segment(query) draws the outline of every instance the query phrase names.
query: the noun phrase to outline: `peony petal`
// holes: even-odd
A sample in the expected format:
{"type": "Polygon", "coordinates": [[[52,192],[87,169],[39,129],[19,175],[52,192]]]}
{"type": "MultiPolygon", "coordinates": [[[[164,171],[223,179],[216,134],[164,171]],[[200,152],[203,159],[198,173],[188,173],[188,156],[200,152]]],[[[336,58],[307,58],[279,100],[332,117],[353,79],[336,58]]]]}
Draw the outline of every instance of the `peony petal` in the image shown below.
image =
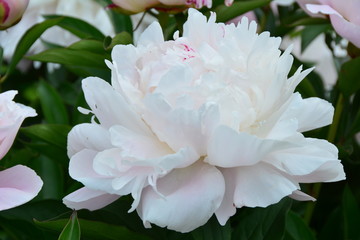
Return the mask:
{"type": "Polygon", "coordinates": [[[149,223],[153,223],[159,226],[182,232],[188,232],[206,223],[217,209],[220,205],[224,194],[225,188],[223,176],[216,168],[206,164],[201,163],[197,163],[189,167],[175,170],[158,181],[157,187],[158,193],[151,187],[147,187],[143,192],[141,201],[137,210],[139,215],[143,221],[145,226],[150,226],[149,223]]]}
{"type": "Polygon", "coordinates": [[[299,189],[299,185],[289,177],[283,174],[275,168],[265,163],[260,163],[253,166],[235,168],[236,178],[232,180],[237,182],[234,194],[234,203],[237,207],[241,207],[245,206],[250,207],[265,207],[278,202],[284,197],[290,195],[294,191],[299,189]]]}
{"type": "Polygon", "coordinates": [[[343,168],[338,158],[337,154],[338,152],[336,147],[332,144],[324,140],[307,138],[297,139],[298,147],[281,150],[277,152],[265,161],[292,176],[300,182],[316,182],[341,180],[341,176],[344,176],[343,168]]]}
{"type": "Polygon", "coordinates": [[[330,15],[330,19],[333,26],[336,32],[341,36],[353,43],[356,47],[360,48],[360,26],[348,21],[343,18],[336,15],[330,15]]]}
{"type": "Polygon", "coordinates": [[[67,147],[68,155],[70,158],[75,154],[80,151],[84,149],[89,149],[97,151],[102,151],[109,148],[113,147],[110,141],[110,135],[107,129],[103,128],[101,125],[84,123],[77,125],[72,129],[68,135],[68,142],[67,147]]]}
{"type": "Polygon", "coordinates": [[[298,190],[296,190],[291,194],[289,196],[290,198],[300,201],[316,201],[316,199],[298,190]]]}
{"type": "Polygon", "coordinates": [[[208,149],[208,157],[205,161],[213,165],[221,167],[235,167],[253,165],[264,159],[267,155],[282,149],[292,147],[291,143],[274,140],[262,139],[244,132],[238,132],[226,126],[221,125],[217,128],[209,142],[208,149]]]}
{"type": "Polygon", "coordinates": [[[307,10],[314,14],[320,13],[328,15],[331,14],[335,14],[339,16],[340,17],[342,17],[340,13],[339,13],[334,9],[328,5],[309,4],[308,4],[304,5],[306,6],[307,10]]]}
{"type": "Polygon", "coordinates": [[[77,210],[82,209],[87,209],[91,211],[103,208],[105,206],[117,200],[121,196],[117,195],[110,194],[98,190],[94,190],[84,187],[80,189],[79,189],[63,198],[63,203],[69,208],[77,210]]]}
{"type": "Polygon", "coordinates": [[[0,172],[0,211],[3,210],[12,208],[28,202],[38,194],[42,187],[43,183],[39,176],[31,169],[25,166],[21,165],[17,165],[7,169],[0,172]]]}
{"type": "Polygon", "coordinates": [[[88,77],[82,81],[82,85],[86,100],[88,104],[100,122],[104,127],[109,127],[113,125],[122,125],[136,132],[139,132],[143,134],[150,134],[151,132],[142,120],[140,116],[134,112],[134,111],[131,107],[118,92],[117,92],[106,82],[101,79],[94,77],[88,77]]]}
{"type": "Polygon", "coordinates": [[[220,207],[217,209],[215,213],[218,220],[220,224],[224,226],[229,218],[234,215],[235,215],[236,211],[236,208],[234,204],[234,194],[236,186],[236,170],[235,172],[233,168],[223,168],[225,169],[220,169],[224,177],[225,181],[225,192],[223,200],[221,203],[220,207]]]}
{"type": "Polygon", "coordinates": [[[139,40],[137,44],[137,46],[146,46],[152,44],[160,44],[164,42],[164,39],[162,29],[159,23],[155,21],[140,35],[139,40]]]}

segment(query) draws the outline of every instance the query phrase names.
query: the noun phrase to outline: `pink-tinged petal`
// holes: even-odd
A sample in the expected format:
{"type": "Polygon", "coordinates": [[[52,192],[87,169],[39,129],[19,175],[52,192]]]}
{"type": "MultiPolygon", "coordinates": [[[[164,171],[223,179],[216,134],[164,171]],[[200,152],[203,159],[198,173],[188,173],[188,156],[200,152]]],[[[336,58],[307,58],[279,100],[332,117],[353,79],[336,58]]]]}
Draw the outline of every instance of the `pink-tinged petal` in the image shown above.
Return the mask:
{"type": "Polygon", "coordinates": [[[209,142],[208,149],[208,157],[205,161],[213,165],[221,167],[235,167],[253,165],[263,160],[268,155],[279,150],[291,147],[293,144],[286,142],[267,139],[262,139],[244,132],[238,132],[226,126],[221,125],[217,128],[209,142]]]}
{"type": "Polygon", "coordinates": [[[101,126],[101,125],[84,123],[77,125],[72,129],[68,135],[68,142],[67,147],[68,155],[70,158],[75,154],[80,151],[84,149],[89,149],[97,151],[102,151],[109,148],[113,147],[110,141],[110,136],[109,131],[101,126]]]}
{"type": "Polygon", "coordinates": [[[341,36],[353,43],[356,47],[360,48],[360,24],[358,25],[348,21],[343,18],[336,15],[330,15],[330,19],[333,26],[336,32],[341,36]]]}
{"type": "Polygon", "coordinates": [[[153,94],[147,96],[144,101],[147,108],[144,118],[151,126],[154,132],[160,140],[166,142],[175,152],[186,146],[194,148],[199,155],[206,155],[206,144],[213,130],[219,121],[219,112],[217,106],[211,104],[205,105],[195,110],[184,108],[186,107],[173,108],[169,104],[160,94],[153,94]]]}
{"type": "Polygon", "coordinates": [[[234,0],[225,0],[225,5],[227,6],[231,6],[233,4],[234,0]]]}
{"type": "Polygon", "coordinates": [[[27,202],[34,198],[38,194],[42,187],[43,183],[39,176],[31,169],[25,166],[21,165],[17,165],[8,169],[7,169],[0,172],[0,211],[18,206],[27,202]]]}
{"type": "Polygon", "coordinates": [[[335,181],[341,180],[345,177],[342,165],[338,159],[338,150],[334,145],[324,140],[307,138],[300,138],[296,140],[299,144],[299,146],[294,148],[285,149],[277,152],[265,161],[292,176],[300,182],[312,182],[335,181]]]}
{"type": "Polygon", "coordinates": [[[298,183],[291,179],[291,177],[285,175],[272,166],[265,163],[260,163],[256,165],[245,167],[239,167],[235,169],[236,178],[232,180],[237,182],[234,194],[234,203],[237,207],[241,207],[245,206],[250,207],[265,207],[278,202],[284,197],[290,195],[294,191],[299,189],[298,183]]]}
{"type": "Polygon", "coordinates": [[[234,194],[236,186],[236,170],[235,172],[233,168],[222,168],[224,169],[220,169],[224,177],[225,181],[225,192],[224,197],[219,208],[217,209],[215,213],[218,220],[221,225],[225,225],[228,219],[236,213],[236,208],[234,204],[234,194]]]}
{"type": "Polygon", "coordinates": [[[316,201],[316,199],[311,196],[304,193],[299,190],[295,190],[292,194],[289,195],[290,198],[300,201],[316,201]]]}
{"type": "Polygon", "coordinates": [[[102,125],[106,127],[110,127],[114,125],[122,125],[136,132],[145,133],[150,134],[150,131],[141,118],[132,108],[125,100],[122,95],[115,91],[114,88],[105,81],[99,78],[93,77],[88,77],[82,81],[82,85],[85,96],[86,101],[102,125]]]}
{"type": "Polygon", "coordinates": [[[69,173],[72,178],[82,183],[86,186],[92,189],[102,190],[106,190],[111,194],[113,190],[111,186],[112,176],[102,175],[98,174],[94,169],[93,165],[94,159],[98,152],[93,150],[85,149],[71,157],[69,165],[69,173]]]}
{"type": "Polygon", "coordinates": [[[79,189],[63,198],[63,203],[69,208],[77,210],[82,209],[87,209],[91,211],[103,208],[104,207],[115,201],[120,197],[119,195],[109,194],[105,192],[97,190],[94,190],[84,187],[80,189],[79,189]]]}
{"type": "Polygon", "coordinates": [[[29,0],[0,0],[0,30],[5,29],[12,26],[18,22],[19,22],[27,7],[29,2],[29,0]]]}
{"type": "Polygon", "coordinates": [[[140,0],[112,0],[112,2],[123,9],[131,12],[136,13],[144,11],[152,6],[157,4],[158,2],[158,0],[148,0],[144,1],[140,0]]]}
{"type": "Polygon", "coordinates": [[[173,230],[181,232],[188,232],[206,223],[221,204],[225,189],[224,179],[220,171],[209,165],[201,163],[197,163],[189,167],[172,171],[171,173],[158,180],[157,187],[158,193],[150,186],[144,189],[138,209],[138,214],[142,219],[145,226],[150,227],[150,223],[173,230]]]}
{"type": "Polygon", "coordinates": [[[339,16],[340,17],[342,17],[340,13],[339,13],[334,9],[328,5],[309,4],[308,4],[306,4],[306,8],[312,13],[315,14],[319,13],[327,15],[335,14],[339,16]]]}
{"type": "Polygon", "coordinates": [[[137,46],[146,46],[152,44],[160,44],[164,42],[164,39],[162,29],[159,23],[157,22],[153,22],[140,36],[138,41],[137,46]]]}

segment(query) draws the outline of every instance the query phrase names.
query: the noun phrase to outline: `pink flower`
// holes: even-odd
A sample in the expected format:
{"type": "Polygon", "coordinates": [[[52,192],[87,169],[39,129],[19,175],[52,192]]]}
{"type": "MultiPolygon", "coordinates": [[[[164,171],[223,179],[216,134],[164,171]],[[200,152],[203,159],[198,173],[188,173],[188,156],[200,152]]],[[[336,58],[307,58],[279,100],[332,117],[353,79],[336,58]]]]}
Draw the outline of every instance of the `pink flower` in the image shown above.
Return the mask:
{"type": "MultiPolygon", "coordinates": [[[[138,13],[146,10],[151,8],[155,8],[159,10],[177,11],[182,11],[186,6],[186,8],[190,7],[194,7],[199,9],[205,6],[211,8],[212,4],[212,0],[151,0],[147,1],[137,0],[113,0],[113,3],[122,9],[131,13],[138,13]]],[[[233,0],[225,0],[225,5],[230,6],[233,2],[233,0]]]]}
{"type": "Polygon", "coordinates": [[[346,178],[335,146],[324,140],[307,138],[301,133],[331,124],[334,110],[330,103],[318,98],[303,99],[299,93],[293,93],[296,86],[311,70],[298,69],[294,75],[288,78],[293,59],[288,48],[283,54],[279,48],[282,39],[271,37],[268,32],[257,34],[255,21],[250,23],[244,17],[238,25],[217,23],[215,14],[211,14],[209,20],[197,10],[189,9],[189,16],[183,28],[183,36],[176,32],[172,41],[165,41],[159,23],[155,22],[144,31],[136,45],[117,45],[112,52],[112,62],[106,61],[112,73],[111,85],[102,79],[91,77],[83,80],[82,87],[90,110],[80,109],[84,113],[93,113],[93,122],[77,125],[70,131],[68,138],[69,174],[85,186],[65,197],[63,201],[70,208],[96,210],[130,193],[134,200],[130,210],[136,210],[147,228],[153,224],[182,232],[188,232],[206,223],[214,213],[222,226],[240,207],[265,207],[275,203],[287,196],[300,200],[315,200],[301,191],[299,183],[339,181],[346,178]]]}
{"type": "Polygon", "coordinates": [[[21,18],[26,9],[29,2],[29,0],[0,0],[0,30],[8,28],[16,24],[21,18]]]}
{"type": "MultiPolygon", "coordinates": [[[[42,187],[42,181],[33,170],[21,165],[18,165],[0,172],[0,210],[3,210],[15,207],[24,203],[30,200],[36,196],[42,187]]],[[[17,92],[15,91],[8,91],[0,94],[0,159],[2,159],[9,150],[22,123],[25,118],[36,116],[35,110],[29,107],[16,103],[12,101],[17,92]]]]}
{"type": "Polygon", "coordinates": [[[353,43],[356,47],[360,48],[360,0],[349,0],[345,1],[333,0],[297,0],[301,7],[311,14],[328,15],[335,30],[339,35],[353,43]]]}

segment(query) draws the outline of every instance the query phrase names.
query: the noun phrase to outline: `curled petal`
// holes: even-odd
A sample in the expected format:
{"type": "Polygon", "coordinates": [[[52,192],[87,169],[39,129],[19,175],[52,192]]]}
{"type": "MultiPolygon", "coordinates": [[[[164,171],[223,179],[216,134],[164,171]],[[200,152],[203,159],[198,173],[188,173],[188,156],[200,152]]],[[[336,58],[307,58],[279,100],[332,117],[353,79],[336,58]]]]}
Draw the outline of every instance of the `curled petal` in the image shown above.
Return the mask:
{"type": "Polygon", "coordinates": [[[28,202],[38,194],[42,187],[43,183],[39,176],[31,169],[25,166],[21,165],[17,165],[13,167],[0,172],[0,211],[3,210],[12,208],[28,202]]]}
{"type": "Polygon", "coordinates": [[[72,209],[78,210],[81,209],[87,209],[91,211],[103,208],[105,206],[115,201],[120,197],[119,195],[109,194],[105,192],[97,190],[94,190],[84,187],[70,194],[63,198],[63,203],[68,207],[72,209]]]}
{"type": "Polygon", "coordinates": [[[174,170],[169,174],[158,180],[157,189],[158,193],[151,187],[147,187],[143,192],[141,201],[137,210],[139,215],[143,221],[145,226],[150,227],[149,223],[153,223],[159,226],[182,232],[188,232],[206,223],[211,216],[219,207],[223,197],[225,189],[224,180],[222,174],[214,167],[201,163],[197,163],[187,168],[174,170]]]}

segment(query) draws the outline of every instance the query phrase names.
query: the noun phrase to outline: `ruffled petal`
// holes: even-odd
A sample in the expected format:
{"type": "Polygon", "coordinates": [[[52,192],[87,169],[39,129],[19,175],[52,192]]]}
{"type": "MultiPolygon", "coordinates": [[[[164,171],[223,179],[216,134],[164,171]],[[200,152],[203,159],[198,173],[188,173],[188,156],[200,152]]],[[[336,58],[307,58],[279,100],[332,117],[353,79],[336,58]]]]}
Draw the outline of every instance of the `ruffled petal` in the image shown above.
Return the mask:
{"type": "Polygon", "coordinates": [[[145,226],[150,227],[149,223],[153,223],[159,226],[182,232],[188,232],[206,223],[220,205],[224,195],[225,187],[224,180],[221,172],[214,167],[201,163],[197,163],[187,168],[178,169],[158,180],[157,189],[158,193],[151,187],[147,187],[143,192],[141,201],[137,210],[139,215],[143,221],[145,226]]]}
{"type": "Polygon", "coordinates": [[[84,187],[80,189],[79,189],[63,198],[63,203],[69,208],[77,210],[82,209],[87,209],[91,211],[103,208],[105,206],[115,201],[120,197],[119,195],[109,194],[105,192],[97,190],[94,190],[84,187]]]}
{"type": "Polygon", "coordinates": [[[238,132],[226,126],[218,126],[209,142],[208,149],[208,157],[205,161],[213,165],[221,167],[235,167],[253,165],[264,159],[267,155],[282,149],[292,147],[291,143],[274,140],[262,139],[244,132],[238,132]]]}
{"type": "Polygon", "coordinates": [[[237,182],[234,194],[234,203],[237,207],[241,207],[245,206],[250,207],[265,207],[278,202],[284,197],[290,195],[294,191],[299,189],[298,183],[279,171],[275,168],[265,163],[260,163],[253,166],[243,167],[239,167],[235,169],[236,173],[236,178],[232,180],[237,182]]]}
{"type": "Polygon", "coordinates": [[[0,172],[0,211],[18,206],[27,202],[34,198],[38,194],[42,187],[43,183],[39,176],[31,169],[25,166],[21,165],[17,165],[7,169],[0,172]]]}

